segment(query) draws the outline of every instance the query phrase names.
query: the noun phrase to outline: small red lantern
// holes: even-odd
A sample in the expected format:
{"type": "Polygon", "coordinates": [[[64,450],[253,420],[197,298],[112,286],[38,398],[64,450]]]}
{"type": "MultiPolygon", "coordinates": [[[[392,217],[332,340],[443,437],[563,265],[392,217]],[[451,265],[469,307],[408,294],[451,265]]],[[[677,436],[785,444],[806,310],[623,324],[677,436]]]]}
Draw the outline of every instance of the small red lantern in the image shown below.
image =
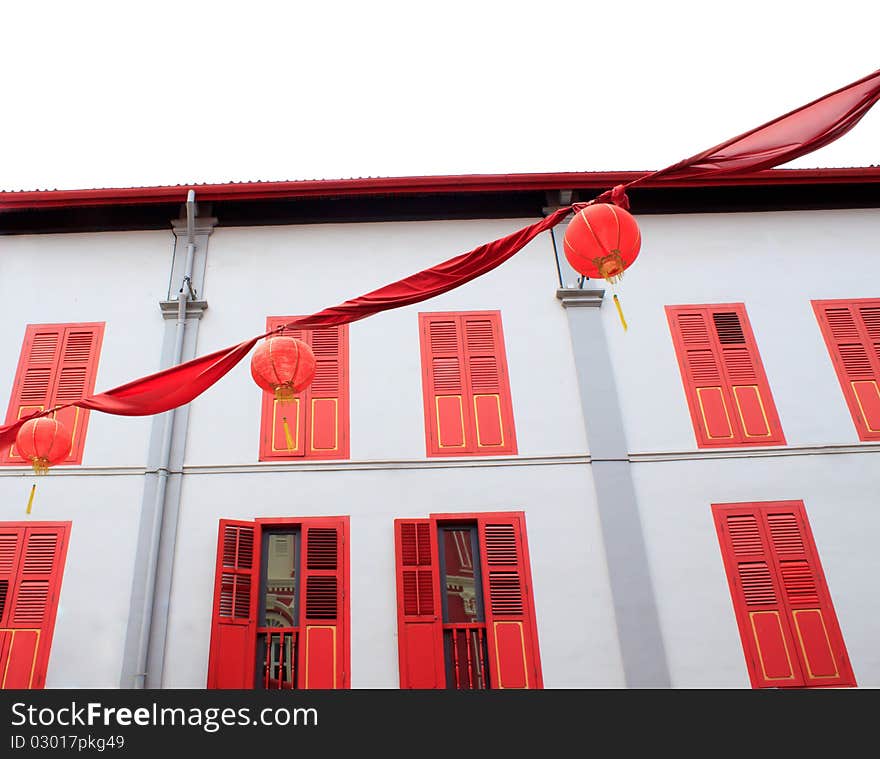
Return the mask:
{"type": "Polygon", "coordinates": [[[69,455],[72,444],[72,437],[70,431],[58,420],[48,417],[40,417],[25,422],[18,431],[15,446],[17,453],[26,460],[31,462],[35,474],[44,474],[48,472],[49,467],[64,461],[69,455]]]}
{"type": "Polygon", "coordinates": [[[641,241],[639,228],[635,219],[629,212],[616,205],[603,203],[587,206],[578,212],[569,224],[564,236],[564,253],[571,266],[582,275],[591,278],[604,278],[612,285],[621,279],[624,270],[632,264],[638,255],[641,241]]]}
{"type": "Polygon", "coordinates": [[[302,390],[312,382],[316,369],[316,362],[314,354],[308,344],[301,340],[285,335],[278,335],[269,337],[256,348],[251,360],[251,374],[256,383],[264,390],[274,392],[275,399],[280,402],[293,400],[294,394],[302,390]]]}

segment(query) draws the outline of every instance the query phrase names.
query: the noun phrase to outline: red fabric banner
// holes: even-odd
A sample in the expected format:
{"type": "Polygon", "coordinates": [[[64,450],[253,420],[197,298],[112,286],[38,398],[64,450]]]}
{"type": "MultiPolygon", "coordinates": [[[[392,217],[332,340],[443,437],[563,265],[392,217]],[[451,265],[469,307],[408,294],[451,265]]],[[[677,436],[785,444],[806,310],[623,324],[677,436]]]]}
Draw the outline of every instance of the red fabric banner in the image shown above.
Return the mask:
{"type": "MultiPolygon", "coordinates": [[[[479,246],[471,251],[344,303],[295,320],[288,325],[303,328],[313,328],[343,324],[362,319],[382,311],[416,303],[446,292],[490,271],[511,257],[539,234],[556,225],[572,210],[570,206],[558,210],[538,222],[502,238],[479,246]]],[[[35,413],[0,429],[0,448],[12,444],[21,425],[29,419],[47,415],[60,408],[75,406],[118,415],[136,416],[160,413],[188,403],[230,371],[268,332],[246,341],[136,380],[100,394],[89,396],[77,402],[35,413]]]]}
{"type": "MultiPolygon", "coordinates": [[[[830,143],[850,130],[880,98],[880,75],[878,71],[752,130],[664,169],[650,173],[605,192],[591,202],[612,202],[628,208],[625,188],[659,179],[666,183],[698,177],[729,176],[769,168],[792,160],[830,143]]],[[[288,323],[290,327],[313,328],[349,323],[386,310],[414,304],[452,290],[492,270],[511,257],[539,234],[558,224],[569,212],[588,204],[582,203],[560,209],[535,224],[369,293],[288,323]]],[[[71,404],[39,412],[0,429],[0,447],[13,444],[18,428],[28,419],[51,414],[55,409],[72,405],[112,414],[136,416],[160,413],[190,402],[233,368],[265,334],[71,404]]]]}
{"type": "Polygon", "coordinates": [[[827,145],[852,129],[867,112],[880,98],[880,69],[861,79],[749,131],[673,165],[639,178],[625,185],[644,184],[660,178],[666,182],[708,176],[734,175],[770,168],[793,160],[827,145]]]}

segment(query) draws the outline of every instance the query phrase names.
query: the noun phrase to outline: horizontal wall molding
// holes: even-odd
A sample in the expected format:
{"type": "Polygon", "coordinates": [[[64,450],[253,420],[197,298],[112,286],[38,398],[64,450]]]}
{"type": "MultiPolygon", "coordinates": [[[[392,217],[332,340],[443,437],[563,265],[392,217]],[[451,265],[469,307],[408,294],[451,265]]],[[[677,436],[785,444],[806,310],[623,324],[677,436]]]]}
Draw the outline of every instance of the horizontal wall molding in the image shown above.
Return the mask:
{"type": "Polygon", "coordinates": [[[759,458],[816,455],[859,454],[880,454],[880,443],[865,443],[867,444],[837,445],[790,446],[759,448],[741,448],[719,449],[679,452],[664,452],[630,453],[629,460],[634,463],[739,458],[759,458]]]}
{"type": "MultiPolygon", "coordinates": [[[[38,476],[40,481],[46,477],[51,478],[69,476],[143,476],[147,471],[144,466],[136,467],[119,466],[115,467],[97,466],[53,466],[47,475],[38,476]]],[[[0,477],[15,477],[32,479],[36,476],[30,466],[11,467],[0,467],[0,477]]]]}
{"type": "Polygon", "coordinates": [[[454,469],[523,466],[581,465],[590,463],[590,458],[584,454],[574,455],[525,457],[521,456],[481,458],[456,458],[408,460],[317,461],[313,460],[298,462],[287,461],[279,462],[264,462],[251,464],[184,466],[184,475],[209,474],[256,474],[269,472],[391,470],[428,469],[454,469]]]}
{"type": "MultiPolygon", "coordinates": [[[[593,458],[587,454],[570,454],[551,456],[525,456],[429,459],[351,460],[342,461],[336,460],[281,461],[244,464],[192,465],[183,467],[183,474],[243,473],[248,474],[264,472],[415,469],[482,468],[487,467],[579,465],[602,461],[628,461],[635,463],[742,458],[757,458],[813,455],[880,454],[880,442],[862,444],[770,447],[758,449],[745,448],[690,451],[648,452],[630,453],[626,459],[593,458]]],[[[152,468],[129,466],[54,466],[46,477],[72,476],[140,476],[157,471],[152,468]]],[[[34,474],[30,466],[0,466],[0,477],[34,478],[34,474]]]]}

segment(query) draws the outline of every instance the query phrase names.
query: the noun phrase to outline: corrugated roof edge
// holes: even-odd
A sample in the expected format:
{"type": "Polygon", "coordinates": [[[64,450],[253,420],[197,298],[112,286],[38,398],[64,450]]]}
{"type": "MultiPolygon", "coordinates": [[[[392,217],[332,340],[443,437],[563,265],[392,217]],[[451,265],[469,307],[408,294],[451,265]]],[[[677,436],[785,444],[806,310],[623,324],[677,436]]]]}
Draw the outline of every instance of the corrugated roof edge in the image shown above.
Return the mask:
{"type": "MultiPolygon", "coordinates": [[[[369,195],[393,195],[559,190],[574,188],[604,190],[633,180],[650,172],[622,171],[618,172],[579,172],[390,177],[280,181],[255,181],[214,184],[185,184],[141,187],[59,190],[0,191],[0,210],[107,205],[123,205],[184,202],[188,190],[195,189],[197,201],[205,201],[369,195]]],[[[838,168],[772,169],[740,176],[670,182],[666,181],[646,182],[641,187],[708,187],[727,186],[866,183],[880,182],[880,166],[838,168]]]]}

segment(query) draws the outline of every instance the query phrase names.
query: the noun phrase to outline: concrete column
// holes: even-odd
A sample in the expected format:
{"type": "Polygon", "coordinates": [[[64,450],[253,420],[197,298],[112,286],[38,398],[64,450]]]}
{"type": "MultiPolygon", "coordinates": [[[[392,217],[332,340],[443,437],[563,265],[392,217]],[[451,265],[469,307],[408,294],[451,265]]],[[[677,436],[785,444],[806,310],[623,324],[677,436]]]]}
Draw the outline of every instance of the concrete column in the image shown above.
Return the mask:
{"type": "Polygon", "coordinates": [[[669,688],[671,684],[634,487],[615,380],[600,311],[604,295],[604,289],[580,289],[568,287],[556,291],[567,313],[577,372],[581,399],[617,624],[619,641],[627,686],[639,688],[669,688]]]}
{"type": "MultiPolygon", "coordinates": [[[[138,687],[142,679],[146,688],[162,688],[166,631],[182,482],[189,404],[154,417],[151,433],[134,570],[130,607],[120,683],[121,688],[138,687]],[[153,591],[150,598],[147,593],[153,532],[159,519],[162,523],[153,591]],[[167,423],[172,423],[170,459],[166,470],[160,459],[163,434],[167,423]],[[138,651],[146,642],[148,647],[146,672],[138,672],[138,651]],[[160,506],[157,500],[161,477],[167,477],[163,502],[160,506]],[[142,640],[142,630],[148,613],[151,617],[147,641],[142,640]]],[[[196,357],[199,322],[208,305],[204,295],[208,240],[217,220],[211,217],[195,218],[191,300],[187,303],[181,364],[196,357]]],[[[168,368],[173,364],[178,303],[177,296],[183,280],[187,242],[186,218],[171,222],[175,243],[166,299],[159,302],[159,310],[165,322],[160,368],[168,368]]]]}

